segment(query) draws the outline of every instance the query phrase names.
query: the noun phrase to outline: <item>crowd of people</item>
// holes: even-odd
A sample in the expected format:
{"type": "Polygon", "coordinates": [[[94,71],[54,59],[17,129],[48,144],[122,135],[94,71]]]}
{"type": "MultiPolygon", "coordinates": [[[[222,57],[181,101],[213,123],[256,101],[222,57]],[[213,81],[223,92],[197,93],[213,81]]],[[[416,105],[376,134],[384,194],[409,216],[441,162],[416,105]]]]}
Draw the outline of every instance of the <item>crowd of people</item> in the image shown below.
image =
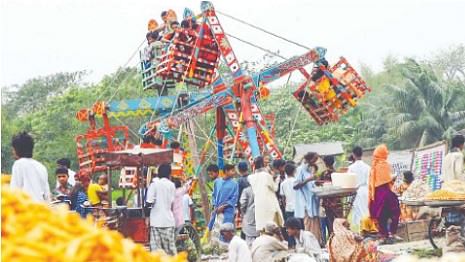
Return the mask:
{"type": "Polygon", "coordinates": [[[13,137],[12,144],[14,156],[16,160],[13,165],[10,186],[14,188],[19,188],[27,192],[34,200],[44,202],[51,202],[56,201],[61,202],[68,201],[71,209],[77,212],[84,218],[88,213],[85,207],[93,207],[102,206],[109,203],[107,194],[108,188],[108,181],[106,175],[101,175],[98,179],[97,183],[93,183],[89,176],[77,176],[75,172],[70,169],[71,163],[69,159],[63,158],[56,161],[56,168],[55,172],[56,180],[56,184],[51,191],[48,178],[48,172],[45,166],[33,158],[34,140],[27,132],[21,132],[13,137]]]}
{"type": "MultiPolygon", "coordinates": [[[[216,241],[229,243],[229,261],[274,261],[288,257],[290,250],[293,250],[296,261],[313,261],[323,259],[322,247],[329,243],[333,258],[344,257],[349,255],[333,247],[345,241],[345,245],[350,245],[354,258],[364,254],[360,241],[361,237],[355,234],[349,234],[348,222],[343,219],[337,219],[332,207],[338,199],[328,199],[322,202],[313,192],[314,188],[331,181],[331,173],[335,171],[335,160],[333,156],[326,156],[322,158],[316,153],[310,152],[305,155],[302,163],[298,165],[292,161],[277,159],[267,165],[268,158],[258,157],[253,162],[254,171],[251,172],[246,162],[241,162],[237,165],[238,177],[234,182],[235,168],[231,165],[225,165],[225,173],[222,177],[211,173],[218,172],[218,166],[210,165],[207,169],[214,180],[214,186],[212,198],[213,209],[209,226],[212,241],[216,241]],[[234,214],[241,218],[241,237],[236,235],[234,214]]],[[[354,161],[349,167],[350,171],[357,174],[359,189],[361,197],[355,204],[353,213],[357,213],[358,225],[364,216],[369,216],[369,206],[367,197],[370,172],[370,167],[361,160],[363,150],[359,147],[355,147],[352,154],[354,161]]]]}
{"type": "MultiPolygon", "coordinates": [[[[56,201],[61,203],[69,201],[71,210],[76,211],[84,218],[90,213],[91,207],[108,207],[108,193],[109,187],[107,175],[99,175],[96,183],[92,182],[91,175],[78,175],[70,169],[71,163],[69,159],[64,158],[57,161],[56,176],[56,185],[52,191],[50,189],[47,170],[45,166],[33,158],[34,140],[28,133],[22,132],[12,137],[12,144],[15,161],[12,168],[12,176],[9,187],[21,189],[30,195],[34,200],[49,203],[56,201]]],[[[187,222],[192,223],[195,218],[193,202],[191,198],[187,193],[190,181],[182,185],[181,179],[171,178],[172,167],[170,163],[158,166],[157,174],[148,188],[146,196],[146,201],[151,208],[149,221],[150,229],[150,246],[152,251],[161,249],[170,254],[176,254],[175,239],[175,228],[187,222]]],[[[159,141],[151,140],[141,144],[142,148],[155,148],[159,141]]],[[[179,153],[179,142],[174,142],[169,145],[174,151],[179,153]]]]}
{"type": "MultiPolygon", "coordinates": [[[[374,149],[371,166],[362,160],[363,150],[360,146],[353,148],[349,167],[341,169],[356,175],[358,188],[352,210],[350,221],[336,217],[334,212],[338,199],[327,198],[321,201],[314,192],[315,188],[331,181],[331,174],[336,171],[334,156],[320,156],[314,152],[306,153],[301,164],[276,158],[271,163],[268,157],[256,157],[251,168],[247,162],[241,162],[236,165],[226,164],[222,175],[218,165],[210,164],[206,170],[213,186],[211,198],[212,210],[207,232],[211,240],[229,246],[229,261],[271,261],[288,256],[291,249],[300,257],[298,261],[318,261],[322,255],[322,248],[326,247],[332,261],[360,261],[360,257],[369,256],[363,241],[364,237],[376,235],[384,243],[390,244],[401,240],[396,234],[400,218],[409,212],[400,205],[398,198],[414,180],[414,174],[409,171],[404,172],[403,183],[394,186],[395,177],[388,162],[389,152],[385,144],[374,149]],[[236,227],[241,223],[241,234],[236,236],[236,227]]],[[[106,174],[99,176],[96,183],[92,182],[90,176],[77,176],[70,168],[69,158],[57,160],[56,185],[50,190],[47,169],[39,162],[33,159],[34,139],[23,131],[12,138],[12,145],[15,158],[10,186],[24,190],[36,201],[50,202],[64,196],[70,199],[72,209],[84,217],[88,214],[85,206],[100,207],[108,203],[108,182],[106,174]]],[[[172,177],[172,164],[162,164],[157,169],[157,174],[148,187],[145,201],[150,209],[150,250],[163,250],[169,254],[176,254],[175,229],[185,223],[192,223],[195,219],[193,202],[188,193],[190,182],[172,177]]],[[[458,135],[452,139],[451,148],[444,161],[444,180],[465,180],[463,160],[464,136],[458,135]]],[[[463,213],[450,213],[450,221],[464,219],[463,213]]]]}
{"type": "MultiPolygon", "coordinates": [[[[229,261],[273,261],[289,256],[290,249],[299,254],[299,261],[304,261],[303,253],[313,260],[320,261],[322,254],[322,248],[327,247],[331,261],[376,261],[377,257],[372,250],[372,241],[365,241],[375,238],[380,244],[392,244],[404,240],[397,235],[399,220],[411,221],[411,214],[405,205],[401,205],[398,199],[414,180],[414,174],[407,170],[403,172],[402,184],[395,184],[396,178],[388,161],[389,152],[386,145],[379,145],[373,152],[371,166],[362,160],[363,148],[356,146],[352,151],[350,158],[350,165],[342,170],[355,174],[357,178],[357,191],[349,221],[345,219],[336,218],[335,209],[339,198],[319,199],[314,192],[314,188],[331,181],[331,173],[336,172],[334,156],[321,157],[312,151],[305,155],[302,163],[297,166],[293,161],[274,160],[271,165],[265,165],[266,159],[258,156],[253,163],[254,171],[249,174],[246,161],[239,163],[237,169],[240,175],[235,183],[232,178],[233,167],[228,165],[225,169],[225,176],[216,178],[214,192],[222,192],[220,199],[214,198],[212,218],[209,227],[212,232],[212,238],[219,236],[219,241],[229,242],[229,261]],[[234,213],[241,217],[241,237],[235,235],[234,213]]],[[[444,182],[453,179],[465,180],[463,161],[464,136],[458,135],[451,140],[451,152],[447,154],[444,163],[444,182]]],[[[449,214],[448,221],[463,220],[463,212],[449,214]]]]}

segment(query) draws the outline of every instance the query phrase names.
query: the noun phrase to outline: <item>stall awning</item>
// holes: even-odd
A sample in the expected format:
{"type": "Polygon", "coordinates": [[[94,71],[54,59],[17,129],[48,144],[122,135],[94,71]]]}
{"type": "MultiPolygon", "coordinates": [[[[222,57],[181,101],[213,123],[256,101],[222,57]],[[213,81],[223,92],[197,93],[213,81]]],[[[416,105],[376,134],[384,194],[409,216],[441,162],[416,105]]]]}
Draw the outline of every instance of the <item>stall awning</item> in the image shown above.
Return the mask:
{"type": "Polygon", "coordinates": [[[107,153],[104,156],[107,165],[111,167],[118,167],[131,166],[135,167],[146,166],[157,166],[159,165],[173,162],[173,150],[169,149],[157,149],[137,148],[132,149],[107,153]]]}

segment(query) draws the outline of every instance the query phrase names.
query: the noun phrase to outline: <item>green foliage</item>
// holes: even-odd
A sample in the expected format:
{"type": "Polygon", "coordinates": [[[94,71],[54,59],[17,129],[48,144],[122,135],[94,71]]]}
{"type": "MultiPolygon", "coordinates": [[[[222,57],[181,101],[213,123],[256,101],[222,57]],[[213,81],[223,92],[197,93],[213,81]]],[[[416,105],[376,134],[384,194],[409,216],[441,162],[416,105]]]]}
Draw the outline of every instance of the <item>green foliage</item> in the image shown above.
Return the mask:
{"type": "MultiPolygon", "coordinates": [[[[300,83],[291,83],[287,86],[273,90],[270,97],[259,102],[262,113],[275,113],[276,142],[287,158],[292,155],[293,144],[327,141],[343,141],[347,149],[357,144],[367,148],[385,142],[392,149],[409,148],[450,137],[454,132],[465,127],[465,85],[461,71],[465,62],[462,45],[461,46],[440,52],[429,60],[419,61],[408,59],[401,61],[393,57],[388,57],[385,61],[383,71],[375,72],[366,66],[362,66],[361,72],[372,90],[361,102],[338,122],[319,127],[291,94],[300,83]]],[[[2,88],[1,132],[2,144],[2,172],[10,172],[13,161],[9,142],[14,134],[22,130],[30,131],[36,140],[35,157],[49,168],[49,173],[53,174],[56,158],[67,157],[73,161],[73,169],[77,169],[76,159],[75,136],[85,132],[88,124],[79,122],[73,117],[79,109],[91,107],[97,100],[116,100],[141,97],[154,96],[153,91],[142,92],[141,79],[136,68],[120,68],[116,73],[104,77],[100,82],[91,85],[81,82],[86,72],[63,73],[32,79],[21,85],[2,88]]],[[[195,119],[196,135],[204,138],[197,141],[200,153],[210,130],[215,123],[215,115],[214,110],[195,119]]],[[[123,122],[135,131],[148,117],[127,119],[113,119],[112,124],[119,125],[123,122]]],[[[212,146],[205,162],[215,162],[215,150],[212,146]]],[[[258,65],[251,63],[243,67],[252,72],[257,70],[258,65]]],[[[275,63],[267,57],[260,64],[270,64],[275,63]]],[[[131,134],[132,141],[137,142],[137,135],[131,134]]],[[[227,69],[222,66],[222,74],[227,75],[227,69]]]]}
{"type": "MultiPolygon", "coordinates": [[[[23,130],[30,132],[35,140],[34,157],[46,165],[50,174],[54,174],[56,160],[65,156],[72,160],[73,168],[77,170],[75,135],[84,133],[88,126],[87,123],[82,123],[76,120],[75,115],[78,110],[91,107],[98,99],[107,100],[112,92],[119,85],[120,96],[136,97],[139,92],[139,77],[134,68],[130,69],[121,69],[114,75],[118,77],[108,76],[96,85],[87,85],[81,81],[85,72],[61,73],[29,80],[24,85],[2,88],[2,109],[1,113],[2,121],[2,172],[10,173],[13,161],[10,144],[11,136],[23,130]]],[[[133,128],[140,124],[140,121],[134,121],[133,128]]],[[[50,175],[50,181],[54,180],[54,176],[50,175]]]]}
{"type": "Polygon", "coordinates": [[[444,81],[439,78],[431,67],[426,65],[422,65],[411,59],[407,59],[405,63],[400,65],[402,69],[402,74],[406,80],[401,85],[389,86],[392,95],[390,100],[391,112],[387,115],[390,120],[390,132],[397,136],[401,144],[407,147],[412,145],[419,146],[423,146],[439,140],[449,138],[454,133],[465,123],[465,108],[457,108],[457,101],[463,97],[465,85],[459,88],[444,81]]]}
{"type": "MultiPolygon", "coordinates": [[[[12,111],[16,113],[16,114],[29,113],[42,109],[47,104],[48,100],[56,96],[62,95],[65,91],[74,86],[81,84],[82,77],[87,73],[84,71],[78,71],[80,72],[66,73],[58,73],[50,76],[34,78],[29,80],[24,84],[20,86],[12,86],[5,90],[2,90],[2,94],[6,96],[5,100],[8,101],[7,106],[10,106],[12,111]]],[[[2,102],[2,108],[4,105],[2,100],[2,102]]]]}

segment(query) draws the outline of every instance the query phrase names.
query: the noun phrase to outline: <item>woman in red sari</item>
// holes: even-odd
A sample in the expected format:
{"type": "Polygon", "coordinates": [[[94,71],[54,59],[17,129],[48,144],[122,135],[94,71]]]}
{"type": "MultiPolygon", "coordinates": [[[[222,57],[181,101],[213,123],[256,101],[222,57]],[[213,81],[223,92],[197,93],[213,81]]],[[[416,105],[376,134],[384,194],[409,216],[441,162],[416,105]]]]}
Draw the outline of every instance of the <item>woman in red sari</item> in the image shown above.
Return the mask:
{"type": "Polygon", "coordinates": [[[385,238],[388,243],[398,239],[395,235],[397,231],[400,214],[400,209],[397,195],[392,190],[392,178],[390,165],[387,161],[388,155],[389,153],[387,148],[384,144],[377,147],[373,153],[373,157],[369,180],[369,209],[371,217],[372,218],[378,221],[379,233],[385,238]],[[391,220],[391,223],[388,227],[388,221],[391,220]]]}

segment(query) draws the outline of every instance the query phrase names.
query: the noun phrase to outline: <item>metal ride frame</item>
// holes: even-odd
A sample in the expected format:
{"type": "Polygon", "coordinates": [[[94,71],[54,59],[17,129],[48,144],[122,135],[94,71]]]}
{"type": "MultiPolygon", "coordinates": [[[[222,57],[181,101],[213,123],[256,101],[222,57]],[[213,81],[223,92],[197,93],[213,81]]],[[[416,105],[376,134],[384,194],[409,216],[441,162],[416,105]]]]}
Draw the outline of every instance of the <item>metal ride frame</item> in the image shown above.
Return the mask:
{"type": "MultiPolygon", "coordinates": [[[[155,124],[167,118],[178,125],[195,116],[216,108],[216,130],[218,163],[221,168],[224,164],[223,153],[227,119],[233,128],[235,135],[235,142],[239,142],[242,149],[249,161],[263,153],[274,159],[282,157],[281,152],[271,138],[265,119],[257,103],[257,94],[259,87],[278,79],[296,70],[300,71],[307,80],[298,89],[294,95],[304,106],[317,123],[321,125],[338,119],[338,115],[346,111],[337,112],[338,106],[336,102],[325,98],[324,90],[318,90],[318,82],[311,81],[313,74],[306,71],[305,66],[313,63],[324,72],[322,79],[327,80],[333,87],[343,87],[347,90],[338,94],[332,91],[325,91],[335,93],[334,99],[340,98],[346,105],[348,100],[351,106],[355,106],[355,99],[361,98],[369,89],[366,84],[348,62],[343,58],[331,68],[327,68],[322,62],[327,49],[319,47],[312,49],[300,56],[292,58],[267,69],[251,77],[242,70],[239,62],[220,23],[213,6],[210,2],[204,1],[201,5],[202,14],[198,15],[203,19],[200,24],[203,30],[211,30],[211,34],[218,47],[219,54],[230,70],[233,82],[231,87],[227,87],[224,79],[218,74],[210,82],[213,90],[190,94],[188,102],[178,106],[179,97],[172,97],[162,96],[154,98],[122,101],[110,104],[108,108],[108,117],[112,116],[113,112],[127,112],[144,110],[149,113],[154,112],[159,113],[159,117],[145,125],[155,124]],[[338,79],[332,74],[342,67],[344,72],[338,79]],[[246,139],[238,139],[239,134],[244,131],[246,139]],[[260,139],[262,143],[263,150],[260,150],[260,139]],[[349,79],[343,79],[347,74],[349,79]]],[[[196,40],[194,48],[199,50],[201,41],[196,40]]],[[[201,59],[197,57],[192,57],[191,63],[201,59]]]]}
{"type": "MultiPolygon", "coordinates": [[[[317,99],[307,104],[313,104],[313,108],[306,108],[317,123],[321,125],[339,119],[332,101],[325,101],[324,96],[316,87],[316,83],[308,87],[312,74],[307,72],[304,66],[314,63],[324,72],[323,78],[328,79],[332,86],[345,86],[353,92],[342,92],[337,96],[347,100],[354,100],[363,96],[369,89],[366,84],[343,57],[333,68],[326,68],[322,62],[327,49],[321,48],[310,49],[306,54],[292,58],[278,65],[267,69],[251,77],[243,71],[216,14],[212,4],[208,2],[202,2],[201,7],[202,12],[200,16],[203,20],[200,25],[202,29],[207,23],[217,44],[220,55],[230,70],[233,82],[231,87],[227,87],[223,78],[218,75],[213,80],[211,84],[213,92],[208,93],[209,98],[192,100],[186,105],[178,109],[176,113],[167,116],[179,124],[194,116],[212,109],[216,107],[216,134],[218,149],[218,163],[221,168],[224,164],[223,153],[226,122],[226,118],[233,128],[236,139],[242,131],[243,124],[245,128],[245,139],[238,139],[245,154],[250,161],[264,152],[275,159],[282,156],[278,148],[271,138],[266,126],[265,118],[262,114],[257,103],[257,92],[260,86],[278,79],[296,70],[300,71],[307,80],[299,88],[294,95],[304,104],[313,97],[317,99]],[[340,80],[336,79],[332,74],[343,67],[344,71],[341,77],[346,83],[343,85],[340,80]],[[260,150],[259,139],[264,142],[263,151],[260,150]],[[350,73],[349,79],[343,79],[350,73]]],[[[162,120],[165,116],[160,116],[155,122],[162,120]]]]}
{"type": "MultiPolygon", "coordinates": [[[[179,39],[179,34],[175,32],[163,61],[153,70],[156,76],[162,76],[164,81],[185,82],[204,90],[197,92],[172,96],[162,95],[155,97],[114,101],[107,103],[97,102],[91,110],[82,110],[77,114],[80,121],[90,121],[90,128],[86,134],[77,137],[80,170],[87,174],[104,171],[98,156],[102,153],[120,150],[129,144],[128,126],[110,127],[108,117],[157,115],[145,123],[139,132],[141,136],[155,130],[169,140],[174,138],[170,131],[171,127],[187,123],[196,116],[215,109],[216,119],[217,162],[221,170],[224,166],[224,155],[228,123],[232,127],[233,147],[237,144],[250,162],[264,153],[274,159],[281,158],[282,155],[267,127],[267,117],[263,115],[257,103],[262,86],[298,70],[306,79],[294,93],[294,97],[301,103],[318,125],[337,121],[339,116],[347,112],[349,106],[354,107],[357,100],[371,90],[349,63],[342,57],[334,66],[329,67],[324,57],[327,49],[320,47],[309,49],[305,54],[288,59],[281,63],[250,76],[242,69],[224,30],[211,3],[204,0],[201,4],[201,14],[195,17],[200,19],[198,36],[190,45],[179,39]],[[218,70],[219,59],[226,64],[230,72],[231,80],[224,78],[218,70]],[[104,128],[97,129],[95,124],[95,116],[103,116],[104,128]],[[103,140],[107,147],[95,149],[95,145],[103,140]],[[309,73],[304,67],[312,64],[316,67],[309,73]],[[124,137],[115,139],[117,131],[122,132],[124,137]],[[214,70],[202,68],[202,65],[214,66],[214,70]],[[212,54],[217,54],[217,60],[211,59],[212,54]],[[176,62],[175,66],[170,65],[170,61],[176,62]],[[202,55],[210,55],[208,59],[202,55]],[[184,81],[189,77],[191,81],[184,81]]],[[[200,172],[200,166],[198,162],[205,158],[205,147],[200,156],[193,154],[197,166],[196,175],[200,172]]],[[[204,207],[206,219],[208,216],[208,201],[204,207]]],[[[196,150],[195,142],[188,145],[192,150],[196,150]]],[[[143,75],[151,71],[143,69],[143,75]]],[[[200,175],[201,189],[204,185],[200,175]]]]}

